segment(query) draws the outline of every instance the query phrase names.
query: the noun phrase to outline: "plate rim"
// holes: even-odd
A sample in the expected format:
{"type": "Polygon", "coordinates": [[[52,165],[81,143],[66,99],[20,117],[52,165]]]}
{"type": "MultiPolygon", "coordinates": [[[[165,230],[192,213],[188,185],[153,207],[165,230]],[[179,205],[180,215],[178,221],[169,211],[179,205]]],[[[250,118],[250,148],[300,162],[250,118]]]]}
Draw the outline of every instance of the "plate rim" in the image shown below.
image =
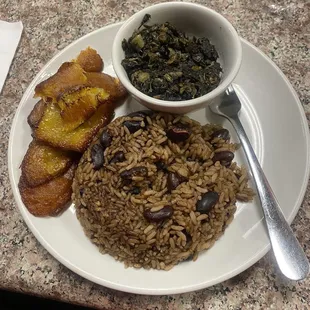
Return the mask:
{"type": "MultiPolygon", "coordinates": [[[[253,256],[253,257],[232,271],[221,276],[206,284],[204,282],[200,284],[170,289],[159,289],[137,288],[108,281],[80,269],[58,253],[43,237],[33,224],[25,207],[21,201],[17,185],[14,181],[13,173],[12,148],[12,142],[17,123],[18,118],[22,107],[21,103],[25,101],[34,85],[37,78],[42,75],[48,66],[52,63],[66,51],[79,42],[90,36],[103,30],[107,30],[114,27],[120,27],[124,22],[110,23],[87,34],[72,42],[63,49],[57,52],[42,68],[31,81],[23,95],[16,109],[10,130],[7,158],[10,184],[17,207],[28,227],[38,241],[45,249],[50,254],[59,262],[75,273],[84,278],[100,285],[123,292],[147,295],[162,295],[177,294],[195,291],[216,285],[233,277],[244,271],[253,265],[267,253],[270,249],[270,242],[253,256]]],[[[307,119],[301,102],[295,90],[289,80],[277,65],[263,52],[251,43],[240,37],[242,44],[248,45],[257,52],[278,72],[295,99],[302,121],[302,128],[305,134],[307,155],[307,163],[303,181],[295,206],[287,220],[291,224],[301,206],[303,200],[307,189],[310,172],[310,137],[307,119]]]]}

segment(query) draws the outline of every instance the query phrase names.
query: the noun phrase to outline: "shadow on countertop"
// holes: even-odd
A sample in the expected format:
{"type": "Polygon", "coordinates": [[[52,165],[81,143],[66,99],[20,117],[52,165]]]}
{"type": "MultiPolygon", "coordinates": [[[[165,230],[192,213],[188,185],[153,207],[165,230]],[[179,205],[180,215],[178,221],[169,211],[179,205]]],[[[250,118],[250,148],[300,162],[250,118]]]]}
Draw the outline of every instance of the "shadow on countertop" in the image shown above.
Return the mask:
{"type": "Polygon", "coordinates": [[[86,310],[91,308],[87,308],[80,306],[74,305],[56,301],[37,297],[23,294],[9,291],[0,290],[0,309],[3,310],[29,309],[32,310],[55,310],[53,309],[62,310],[86,310]]]}

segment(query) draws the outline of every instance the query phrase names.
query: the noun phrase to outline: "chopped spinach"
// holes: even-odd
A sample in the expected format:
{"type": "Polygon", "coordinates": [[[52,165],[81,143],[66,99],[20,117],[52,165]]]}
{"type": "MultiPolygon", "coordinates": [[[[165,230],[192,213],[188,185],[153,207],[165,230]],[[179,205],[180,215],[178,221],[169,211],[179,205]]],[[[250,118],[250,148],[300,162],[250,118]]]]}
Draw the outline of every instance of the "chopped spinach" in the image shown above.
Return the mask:
{"type": "Polygon", "coordinates": [[[218,54],[214,47],[207,38],[188,37],[184,32],[178,30],[168,22],[162,24],[146,25],[152,16],[146,14],[143,19],[140,26],[127,41],[125,38],[122,43],[122,47],[125,53],[125,57],[121,63],[126,71],[131,82],[136,88],[147,95],[159,99],[172,101],[187,100],[199,97],[206,94],[211,91],[219,85],[222,69],[218,61],[218,54]]]}

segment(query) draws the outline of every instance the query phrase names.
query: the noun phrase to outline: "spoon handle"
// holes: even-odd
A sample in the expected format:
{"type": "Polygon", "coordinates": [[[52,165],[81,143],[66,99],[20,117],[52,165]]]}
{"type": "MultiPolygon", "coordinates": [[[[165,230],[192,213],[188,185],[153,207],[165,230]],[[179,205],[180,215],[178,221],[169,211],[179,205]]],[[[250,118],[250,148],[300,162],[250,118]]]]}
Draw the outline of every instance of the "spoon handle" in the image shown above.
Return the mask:
{"type": "Polygon", "coordinates": [[[295,237],[281,210],[274,194],[260,165],[248,138],[238,116],[233,116],[235,117],[228,118],[234,127],[238,135],[246,155],[250,168],[252,172],[257,189],[258,194],[263,210],[273,251],[280,269],[287,278],[294,280],[300,280],[305,278],[309,272],[309,262],[303,250],[298,241],[295,237]]]}

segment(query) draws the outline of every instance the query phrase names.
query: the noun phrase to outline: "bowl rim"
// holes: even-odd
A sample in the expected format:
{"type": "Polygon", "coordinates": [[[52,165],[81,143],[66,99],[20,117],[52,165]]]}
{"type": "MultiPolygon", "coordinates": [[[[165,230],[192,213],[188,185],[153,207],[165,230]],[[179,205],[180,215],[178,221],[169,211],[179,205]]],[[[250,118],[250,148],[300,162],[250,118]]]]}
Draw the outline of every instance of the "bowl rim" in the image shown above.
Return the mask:
{"type": "Polygon", "coordinates": [[[214,10],[199,4],[187,2],[166,2],[149,6],[137,12],[127,19],[116,34],[112,48],[112,63],[116,74],[120,81],[131,94],[141,100],[147,102],[151,105],[166,107],[171,107],[172,103],[176,107],[191,107],[200,105],[217,97],[222,94],[233,81],[237,75],[241,66],[242,56],[242,49],[240,37],[232,24],[222,15],[214,10]],[[222,24],[228,29],[231,35],[233,44],[232,48],[236,50],[236,60],[232,67],[231,71],[229,73],[221,82],[217,87],[210,92],[200,97],[188,100],[174,101],[163,100],[154,98],[145,94],[132,85],[126,73],[124,73],[121,63],[121,59],[117,58],[118,51],[121,47],[121,43],[124,37],[123,32],[137,17],[147,13],[151,13],[154,8],[166,9],[174,6],[193,7],[202,9],[206,12],[213,14],[217,19],[221,20],[222,24]]]}

